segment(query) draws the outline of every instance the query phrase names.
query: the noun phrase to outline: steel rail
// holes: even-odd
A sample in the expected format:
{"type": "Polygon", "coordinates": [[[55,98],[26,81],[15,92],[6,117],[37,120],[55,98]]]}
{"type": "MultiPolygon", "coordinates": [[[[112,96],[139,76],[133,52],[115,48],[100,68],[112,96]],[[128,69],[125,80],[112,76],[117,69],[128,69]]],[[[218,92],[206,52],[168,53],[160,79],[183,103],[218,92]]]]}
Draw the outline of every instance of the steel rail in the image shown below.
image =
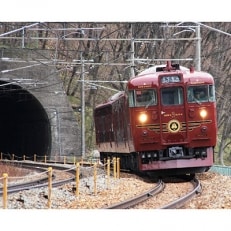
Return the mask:
{"type": "Polygon", "coordinates": [[[138,196],[127,200],[120,203],[115,204],[111,206],[102,209],[128,209],[142,202],[147,200],[151,197],[159,193],[163,190],[165,186],[163,181],[161,180],[159,180],[157,185],[153,188],[142,194],[138,196]]]}
{"type": "MultiPolygon", "coordinates": [[[[15,193],[23,190],[27,190],[35,188],[45,187],[48,186],[48,176],[45,176],[45,177],[38,179],[37,179],[30,181],[14,184],[9,185],[7,191],[9,193],[15,193]]],[[[59,165],[53,164],[45,164],[30,162],[20,162],[20,167],[25,168],[35,169],[37,171],[46,171],[46,168],[44,167],[52,166],[54,169],[59,170],[66,170],[70,168],[70,166],[59,165]]],[[[52,184],[53,187],[57,187],[67,183],[71,182],[75,180],[75,176],[62,180],[53,181],[52,184]]],[[[1,186],[0,188],[0,195],[1,197],[3,193],[3,189],[1,186]]],[[[75,170],[73,169],[74,170],[70,170],[70,173],[74,175],[75,175],[75,170]]],[[[53,179],[55,179],[55,175],[53,173],[52,178],[53,179]]],[[[7,161],[10,162],[15,162],[13,161],[7,161]]]]}
{"type": "Polygon", "coordinates": [[[199,193],[201,192],[201,185],[199,180],[195,178],[190,182],[194,185],[194,189],[190,192],[184,196],[164,206],[158,209],[178,209],[183,207],[187,201],[188,201],[199,193]]]}
{"type": "MultiPolygon", "coordinates": [[[[7,190],[8,194],[13,193],[19,192],[24,190],[28,190],[36,188],[47,187],[48,185],[48,177],[42,180],[38,180],[33,182],[28,182],[15,185],[13,185],[9,186],[7,190]]],[[[75,178],[73,177],[68,179],[62,180],[60,180],[52,183],[52,187],[57,187],[70,182],[74,181],[75,178]]],[[[0,196],[4,195],[3,194],[3,191],[1,187],[0,192],[0,196]]],[[[54,175],[53,178],[55,177],[54,175]]]]}

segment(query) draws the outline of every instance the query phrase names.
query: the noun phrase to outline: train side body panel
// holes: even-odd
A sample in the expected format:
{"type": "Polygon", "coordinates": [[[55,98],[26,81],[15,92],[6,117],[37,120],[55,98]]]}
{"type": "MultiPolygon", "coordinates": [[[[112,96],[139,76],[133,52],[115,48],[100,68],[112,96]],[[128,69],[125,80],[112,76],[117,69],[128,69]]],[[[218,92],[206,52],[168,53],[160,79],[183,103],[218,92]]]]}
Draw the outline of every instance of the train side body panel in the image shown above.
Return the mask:
{"type": "Polygon", "coordinates": [[[131,138],[129,127],[129,119],[128,115],[129,115],[128,111],[127,98],[124,92],[120,92],[109,99],[107,103],[97,106],[94,111],[94,115],[96,136],[96,144],[99,151],[101,153],[107,152],[112,153],[129,153],[134,151],[134,147],[133,142],[131,138]]]}

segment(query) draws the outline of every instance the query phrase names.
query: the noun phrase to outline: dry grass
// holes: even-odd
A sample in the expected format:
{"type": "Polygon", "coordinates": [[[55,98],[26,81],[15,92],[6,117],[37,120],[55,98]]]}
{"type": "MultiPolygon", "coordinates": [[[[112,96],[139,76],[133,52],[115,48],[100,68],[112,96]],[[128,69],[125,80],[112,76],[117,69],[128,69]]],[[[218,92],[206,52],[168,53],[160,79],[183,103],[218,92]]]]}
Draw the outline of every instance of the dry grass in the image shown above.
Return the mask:
{"type": "Polygon", "coordinates": [[[20,168],[20,167],[17,163],[17,165],[13,163],[6,163],[0,162],[0,179],[3,175],[4,173],[8,174],[8,177],[21,177],[27,175],[31,172],[29,169],[20,168]]]}

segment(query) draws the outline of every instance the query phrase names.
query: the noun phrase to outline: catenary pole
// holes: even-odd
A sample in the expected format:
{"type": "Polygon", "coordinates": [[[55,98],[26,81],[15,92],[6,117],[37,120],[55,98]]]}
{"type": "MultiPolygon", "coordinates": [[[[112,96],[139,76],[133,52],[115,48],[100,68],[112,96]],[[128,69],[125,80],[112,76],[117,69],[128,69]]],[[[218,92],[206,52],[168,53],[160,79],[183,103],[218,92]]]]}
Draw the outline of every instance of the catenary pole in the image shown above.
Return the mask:
{"type": "Polygon", "coordinates": [[[81,54],[81,83],[82,81],[81,88],[81,152],[83,159],[85,156],[85,94],[84,89],[85,91],[85,85],[84,80],[85,82],[85,76],[84,71],[85,73],[84,60],[82,55],[82,51],[81,54]]]}
{"type": "Polygon", "coordinates": [[[196,28],[196,36],[197,40],[196,47],[196,69],[197,71],[201,71],[201,41],[200,30],[200,26],[199,24],[196,28]]]}

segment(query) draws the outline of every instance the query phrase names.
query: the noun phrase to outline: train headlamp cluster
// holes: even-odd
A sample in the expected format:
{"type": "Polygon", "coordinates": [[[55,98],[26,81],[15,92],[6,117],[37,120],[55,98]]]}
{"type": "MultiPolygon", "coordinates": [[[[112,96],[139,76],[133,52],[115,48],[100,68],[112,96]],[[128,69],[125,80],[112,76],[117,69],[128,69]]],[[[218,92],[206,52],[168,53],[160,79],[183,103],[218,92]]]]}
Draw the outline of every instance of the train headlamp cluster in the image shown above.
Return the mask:
{"type": "Polygon", "coordinates": [[[205,148],[200,149],[199,147],[198,149],[196,149],[194,150],[194,154],[196,158],[200,158],[203,159],[207,157],[207,153],[205,148]]]}
{"type": "Polygon", "coordinates": [[[206,118],[207,114],[207,110],[203,109],[200,110],[200,115],[202,119],[206,118]]]}
{"type": "Polygon", "coordinates": [[[138,118],[138,119],[141,123],[145,123],[147,121],[148,117],[146,113],[141,113],[138,118]]]}
{"type": "Polygon", "coordinates": [[[142,164],[148,164],[153,161],[158,161],[159,159],[159,155],[158,151],[154,151],[152,152],[144,152],[141,154],[141,158],[142,164]]]}

